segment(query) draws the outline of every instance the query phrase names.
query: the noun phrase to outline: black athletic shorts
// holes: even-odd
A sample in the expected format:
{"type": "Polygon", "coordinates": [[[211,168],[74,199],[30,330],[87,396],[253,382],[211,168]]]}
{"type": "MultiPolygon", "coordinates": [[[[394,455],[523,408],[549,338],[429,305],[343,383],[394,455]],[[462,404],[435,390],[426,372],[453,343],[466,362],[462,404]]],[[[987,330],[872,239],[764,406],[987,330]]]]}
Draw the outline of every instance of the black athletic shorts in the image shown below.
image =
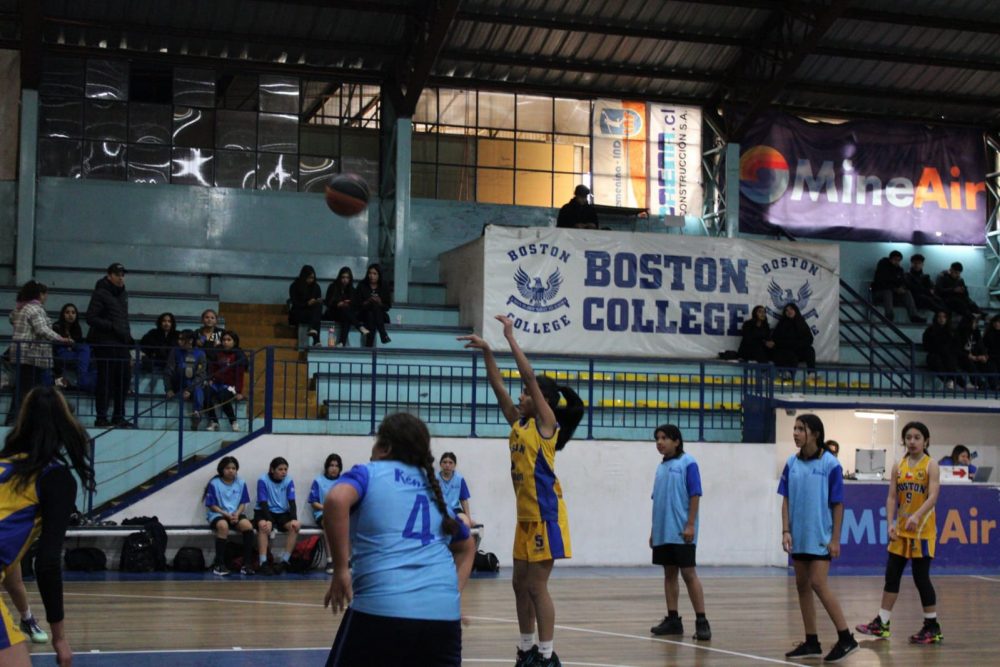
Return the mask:
{"type": "Polygon", "coordinates": [[[329,667],[460,667],[462,662],[461,655],[461,621],[420,620],[372,615],[349,609],[345,613],[326,664],[329,667]]]}
{"type": "Polygon", "coordinates": [[[286,525],[295,518],[289,512],[277,514],[271,513],[266,517],[262,516],[258,517],[256,515],[253,524],[256,529],[259,521],[266,519],[271,522],[274,529],[278,530],[280,532],[287,532],[286,525]]]}
{"type": "MultiPolygon", "coordinates": [[[[220,521],[225,521],[230,527],[234,527],[228,522],[228,520],[221,516],[217,516],[210,521],[208,521],[209,527],[214,530],[216,523],[220,521]]],[[[248,518],[245,514],[241,514],[238,516],[237,525],[240,520],[246,519],[248,518]]]]}
{"type": "Polygon", "coordinates": [[[654,546],[652,560],[654,565],[671,566],[682,568],[696,567],[696,544],[664,544],[654,546]]]}
{"type": "Polygon", "coordinates": [[[831,556],[828,554],[823,555],[803,553],[793,553],[791,557],[793,561],[802,561],[806,562],[811,561],[832,561],[831,556]]]}

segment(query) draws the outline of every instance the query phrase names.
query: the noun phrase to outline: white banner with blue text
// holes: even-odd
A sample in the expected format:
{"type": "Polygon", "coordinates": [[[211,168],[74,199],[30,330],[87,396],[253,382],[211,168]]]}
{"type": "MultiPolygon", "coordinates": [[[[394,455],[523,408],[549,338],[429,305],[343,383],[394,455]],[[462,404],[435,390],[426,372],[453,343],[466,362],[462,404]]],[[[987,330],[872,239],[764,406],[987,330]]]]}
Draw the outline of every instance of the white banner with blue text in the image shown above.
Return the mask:
{"type": "Polygon", "coordinates": [[[509,228],[490,226],[485,231],[483,321],[477,328],[491,345],[500,350],[508,349],[494,314],[508,314],[514,321],[518,340],[525,351],[567,354],[701,359],[714,358],[721,351],[738,349],[741,325],[756,305],[765,305],[772,329],[786,303],[797,304],[812,331],[819,362],[837,362],[839,346],[839,246],[830,244],[693,237],[652,233],[629,233],[549,228],[509,228]]]}
{"type": "Polygon", "coordinates": [[[651,102],[648,106],[649,130],[649,146],[648,150],[649,168],[649,212],[651,216],[701,216],[703,199],[701,138],[702,126],[701,108],[687,107],[651,102]]]}

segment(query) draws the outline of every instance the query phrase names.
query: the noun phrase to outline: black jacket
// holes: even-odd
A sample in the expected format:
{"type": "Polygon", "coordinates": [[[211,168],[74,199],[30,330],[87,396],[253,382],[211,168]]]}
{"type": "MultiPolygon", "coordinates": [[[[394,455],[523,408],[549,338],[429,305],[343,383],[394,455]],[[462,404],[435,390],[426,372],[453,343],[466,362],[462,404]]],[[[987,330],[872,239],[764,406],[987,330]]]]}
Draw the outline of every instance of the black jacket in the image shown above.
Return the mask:
{"type": "Polygon", "coordinates": [[[97,281],[87,309],[85,318],[89,326],[87,342],[98,345],[128,345],[133,342],[128,321],[128,296],[125,287],[118,287],[105,277],[97,281]]]}
{"type": "Polygon", "coordinates": [[[771,338],[775,345],[775,349],[782,350],[794,350],[812,345],[814,337],[808,324],[803,317],[790,318],[782,316],[773,330],[771,338]]]}
{"type": "Polygon", "coordinates": [[[933,285],[929,276],[922,271],[917,272],[912,269],[904,275],[904,282],[911,293],[915,296],[922,296],[929,297],[934,295],[933,285]]]}
{"type": "Polygon", "coordinates": [[[392,295],[390,290],[382,284],[373,289],[367,279],[362,279],[358,284],[355,293],[355,300],[353,303],[360,311],[374,306],[366,303],[373,293],[377,293],[381,300],[381,307],[383,311],[388,311],[391,306],[391,301],[392,295]]]}
{"type": "Polygon", "coordinates": [[[160,327],[155,327],[147,332],[141,339],[140,343],[142,350],[148,357],[165,362],[171,350],[177,346],[179,333],[176,331],[165,332],[160,327]]]}
{"type": "Polygon", "coordinates": [[[598,222],[596,210],[591,204],[581,204],[574,198],[560,208],[557,220],[557,227],[562,228],[574,228],[583,223],[590,223],[597,226],[598,222]]]}
{"type": "Polygon", "coordinates": [[[883,257],[877,264],[874,277],[871,288],[875,291],[894,290],[899,288],[905,286],[903,267],[894,265],[888,257],[883,257]]]}
{"type": "Polygon", "coordinates": [[[346,285],[343,285],[338,277],[328,286],[324,302],[325,302],[327,316],[323,319],[335,319],[335,315],[339,302],[346,300],[350,301],[349,307],[353,307],[357,306],[354,286],[352,281],[346,285]]]}

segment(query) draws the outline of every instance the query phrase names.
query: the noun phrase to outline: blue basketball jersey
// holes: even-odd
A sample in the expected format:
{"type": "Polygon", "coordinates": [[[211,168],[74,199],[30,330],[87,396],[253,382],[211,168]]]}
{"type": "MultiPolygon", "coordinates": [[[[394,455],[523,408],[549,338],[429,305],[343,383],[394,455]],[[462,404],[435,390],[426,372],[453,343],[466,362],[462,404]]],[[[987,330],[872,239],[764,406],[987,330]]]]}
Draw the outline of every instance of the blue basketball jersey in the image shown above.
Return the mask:
{"type": "Polygon", "coordinates": [[[313,513],[315,519],[319,521],[323,511],[312,508],[311,503],[323,503],[329,490],[335,485],[339,478],[329,478],[324,474],[320,474],[313,480],[307,502],[310,503],[310,509],[313,513]]]}
{"type": "Polygon", "coordinates": [[[266,502],[270,512],[274,514],[286,513],[290,511],[289,501],[296,499],[294,484],[291,477],[287,476],[279,483],[274,482],[266,472],[259,479],[257,485],[257,505],[266,502]]]}
{"type": "MultiPolygon", "coordinates": [[[[369,614],[410,619],[454,621],[460,619],[460,601],[455,563],[448,546],[453,539],[441,530],[441,517],[422,469],[396,461],[377,461],[355,466],[338,480],[337,484],[350,484],[360,496],[351,513],[351,536],[353,564],[353,609],[369,614]]],[[[461,533],[454,540],[469,539],[468,529],[460,523],[461,533]]]]}
{"type": "Polygon", "coordinates": [[[241,478],[237,477],[232,484],[227,484],[221,477],[215,476],[208,484],[204,503],[207,509],[207,521],[211,522],[222,515],[210,509],[213,505],[219,507],[228,513],[234,513],[242,505],[249,504],[250,498],[246,484],[241,478]]]}
{"type": "Polygon", "coordinates": [[[449,508],[456,509],[461,507],[461,500],[468,500],[471,496],[463,476],[458,471],[454,472],[451,480],[445,480],[439,470],[436,475],[446,504],[449,508]]]}
{"type": "MultiPolygon", "coordinates": [[[[702,495],[701,480],[697,463],[690,454],[684,453],[677,457],[663,461],[657,468],[653,491],[652,540],[654,546],[666,544],[685,544],[682,534],[688,518],[691,497],[702,495]]],[[[699,519],[695,519],[695,538],[693,543],[697,542],[699,519]]]]}
{"type": "Polygon", "coordinates": [[[787,461],[779,483],[778,493],[788,498],[789,514],[789,527],[792,538],[792,553],[828,556],[828,545],[833,539],[833,519],[831,509],[833,505],[843,502],[843,473],[838,459],[825,450],[819,458],[804,460],[793,454],[787,461]]]}

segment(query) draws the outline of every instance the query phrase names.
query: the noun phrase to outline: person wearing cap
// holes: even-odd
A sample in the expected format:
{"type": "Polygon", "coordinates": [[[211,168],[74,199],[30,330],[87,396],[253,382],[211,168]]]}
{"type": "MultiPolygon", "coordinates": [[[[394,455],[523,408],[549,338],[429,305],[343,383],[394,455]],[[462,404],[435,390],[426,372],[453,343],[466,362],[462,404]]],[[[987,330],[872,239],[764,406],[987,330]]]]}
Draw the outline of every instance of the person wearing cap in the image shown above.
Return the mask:
{"type": "Polygon", "coordinates": [[[562,206],[559,212],[556,226],[560,228],[598,229],[598,220],[595,208],[589,201],[590,189],[583,184],[576,186],[573,198],[566,204],[562,206]]]}
{"type": "Polygon", "coordinates": [[[97,383],[95,395],[96,413],[95,426],[99,428],[114,426],[121,428],[133,428],[132,424],[125,420],[124,409],[129,379],[129,346],[133,343],[128,320],[128,297],[125,287],[125,266],[116,262],[108,267],[106,276],[97,281],[86,312],[86,320],[89,326],[87,341],[91,344],[97,369],[97,383]],[[109,403],[112,411],[110,421],[108,417],[109,403]]]}

